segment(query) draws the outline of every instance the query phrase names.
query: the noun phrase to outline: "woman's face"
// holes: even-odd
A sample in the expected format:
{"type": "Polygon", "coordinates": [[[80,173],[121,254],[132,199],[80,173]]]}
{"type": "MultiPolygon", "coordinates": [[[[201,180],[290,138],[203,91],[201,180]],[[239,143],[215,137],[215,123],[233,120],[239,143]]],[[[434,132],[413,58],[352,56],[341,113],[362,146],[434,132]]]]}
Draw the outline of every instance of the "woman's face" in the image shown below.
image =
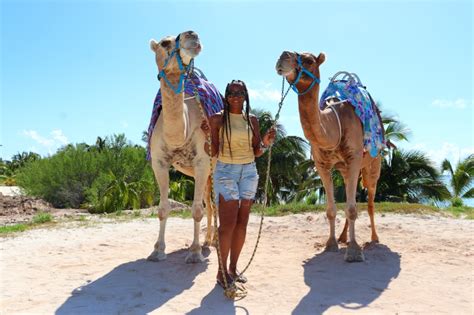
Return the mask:
{"type": "Polygon", "coordinates": [[[246,95],[244,86],[240,84],[231,84],[229,88],[229,91],[227,97],[227,102],[229,103],[230,107],[230,112],[235,113],[241,113],[243,108],[243,104],[245,100],[246,95]]]}

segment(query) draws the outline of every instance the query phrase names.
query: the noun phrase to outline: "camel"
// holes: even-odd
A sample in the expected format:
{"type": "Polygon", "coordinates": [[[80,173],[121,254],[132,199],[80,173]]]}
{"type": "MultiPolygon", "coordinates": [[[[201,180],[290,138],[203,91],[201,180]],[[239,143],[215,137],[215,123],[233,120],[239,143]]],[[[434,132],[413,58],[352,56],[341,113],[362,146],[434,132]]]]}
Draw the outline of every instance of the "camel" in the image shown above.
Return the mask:
{"type": "Polygon", "coordinates": [[[153,38],[150,42],[151,49],[155,54],[155,58],[158,69],[161,88],[162,106],[160,115],[153,129],[149,143],[151,163],[160,191],[160,200],[158,208],[158,216],[160,220],[159,236],[153,251],[149,256],[147,260],[158,261],[166,259],[165,231],[167,219],[171,208],[167,197],[169,189],[169,169],[171,165],[184,174],[194,177],[195,182],[194,197],[192,205],[192,216],[194,220],[194,237],[188,253],[185,259],[186,263],[204,262],[199,239],[200,223],[203,216],[203,198],[205,193],[208,226],[205,244],[211,244],[212,230],[212,215],[210,205],[209,177],[210,173],[210,157],[203,148],[207,140],[204,133],[200,129],[202,118],[199,102],[193,97],[184,97],[184,78],[186,67],[201,51],[201,45],[198,35],[192,31],[182,32],[178,37],[168,36],[157,42],[153,38]]]}
{"type": "Polygon", "coordinates": [[[361,247],[357,244],[355,230],[355,221],[357,217],[356,192],[359,176],[362,172],[362,184],[368,191],[368,209],[371,225],[371,242],[378,242],[374,219],[374,201],[377,182],[380,176],[381,164],[380,154],[374,157],[369,154],[364,153],[362,125],[351,104],[347,102],[339,102],[332,104],[321,110],[319,102],[320,78],[319,66],[325,61],[325,53],[320,53],[317,57],[310,53],[300,53],[284,51],[276,63],[276,72],[285,78],[298,92],[298,103],[300,120],[305,136],[311,144],[311,152],[315,162],[315,166],[321,178],[327,197],[326,214],[329,222],[330,234],[325,247],[326,251],[338,251],[338,244],[335,233],[335,222],[337,210],[335,205],[333,181],[331,175],[331,169],[334,168],[340,172],[344,179],[346,194],[346,224],[338,240],[343,243],[347,243],[347,227],[349,231],[349,241],[344,257],[345,261],[349,262],[364,261],[364,256],[361,247]]]}

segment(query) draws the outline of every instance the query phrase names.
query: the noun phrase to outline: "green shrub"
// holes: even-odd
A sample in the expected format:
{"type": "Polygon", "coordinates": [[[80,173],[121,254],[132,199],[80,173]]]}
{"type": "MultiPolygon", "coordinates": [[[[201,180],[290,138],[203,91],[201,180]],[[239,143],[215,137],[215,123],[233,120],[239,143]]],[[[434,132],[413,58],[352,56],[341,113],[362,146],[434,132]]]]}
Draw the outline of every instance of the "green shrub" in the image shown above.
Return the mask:
{"type": "Polygon", "coordinates": [[[31,162],[20,169],[17,175],[17,183],[30,195],[37,196],[49,202],[57,208],[88,208],[96,212],[108,212],[153,205],[158,199],[157,189],[149,162],[145,158],[145,148],[128,143],[123,135],[116,135],[100,141],[100,145],[90,146],[86,144],[69,145],[60,149],[57,153],[52,156],[31,162]]]}
{"type": "Polygon", "coordinates": [[[47,213],[42,212],[37,214],[33,217],[32,222],[34,224],[39,224],[49,222],[51,222],[53,219],[52,215],[48,213],[47,213]]]}
{"type": "Polygon", "coordinates": [[[451,199],[451,206],[454,207],[462,207],[464,204],[462,198],[458,197],[455,197],[451,199]]]}

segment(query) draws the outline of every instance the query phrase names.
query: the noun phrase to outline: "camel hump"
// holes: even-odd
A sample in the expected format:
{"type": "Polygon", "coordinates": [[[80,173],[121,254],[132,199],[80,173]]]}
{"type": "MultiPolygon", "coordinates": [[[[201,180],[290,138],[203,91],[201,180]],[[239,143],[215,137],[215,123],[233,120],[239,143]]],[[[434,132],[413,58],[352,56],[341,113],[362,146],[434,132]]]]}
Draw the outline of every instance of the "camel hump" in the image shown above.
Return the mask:
{"type": "Polygon", "coordinates": [[[345,101],[352,105],[355,113],[361,121],[363,127],[364,137],[364,148],[370,153],[372,157],[376,157],[379,153],[386,145],[384,135],[383,125],[379,110],[376,104],[357,74],[346,71],[340,71],[330,78],[330,82],[328,86],[321,96],[320,107],[323,108],[337,100],[342,102],[345,101]]]}

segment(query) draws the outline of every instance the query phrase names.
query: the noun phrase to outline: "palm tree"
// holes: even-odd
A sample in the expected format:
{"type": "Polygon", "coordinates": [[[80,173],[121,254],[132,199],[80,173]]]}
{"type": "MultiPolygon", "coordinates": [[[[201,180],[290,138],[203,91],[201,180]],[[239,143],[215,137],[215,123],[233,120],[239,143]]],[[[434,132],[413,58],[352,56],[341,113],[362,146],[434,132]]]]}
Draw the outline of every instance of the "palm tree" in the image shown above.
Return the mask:
{"type": "Polygon", "coordinates": [[[109,175],[111,180],[104,192],[99,197],[98,203],[95,210],[99,212],[110,212],[123,210],[131,208],[133,209],[137,209],[144,206],[151,206],[153,202],[153,182],[142,179],[138,181],[129,182],[123,178],[119,178],[109,170],[109,175]]]}
{"type": "Polygon", "coordinates": [[[41,157],[39,154],[32,152],[21,152],[23,153],[18,153],[13,156],[9,166],[12,171],[14,172],[18,169],[23,167],[28,163],[41,159],[41,157]]]}
{"type": "Polygon", "coordinates": [[[471,154],[463,160],[458,162],[457,166],[454,170],[449,160],[445,159],[442,163],[441,172],[449,171],[450,177],[450,185],[451,189],[450,196],[452,206],[462,206],[463,204],[462,198],[474,198],[474,189],[473,185],[474,179],[474,154],[471,154]]]}
{"type": "Polygon", "coordinates": [[[323,198],[324,192],[324,188],[320,177],[315,168],[313,160],[307,159],[300,164],[297,168],[297,172],[300,177],[300,181],[296,189],[294,198],[291,200],[298,202],[303,200],[309,204],[313,204],[317,201],[321,203],[323,198]]]}
{"type": "Polygon", "coordinates": [[[419,151],[412,151],[394,150],[390,160],[383,159],[381,175],[378,186],[376,198],[377,201],[405,201],[414,203],[433,199],[436,200],[443,200],[449,197],[449,192],[446,187],[441,181],[439,173],[433,164],[425,154],[419,151]]]}
{"type": "MultiPolygon", "coordinates": [[[[306,160],[306,153],[308,148],[308,144],[304,139],[294,136],[286,136],[286,132],[284,128],[281,124],[277,123],[275,127],[276,129],[276,138],[272,148],[270,171],[270,176],[267,195],[267,199],[270,203],[281,202],[287,202],[295,198],[302,180],[301,175],[298,171],[298,166],[306,160]]],[[[259,183],[256,198],[258,200],[263,201],[264,195],[265,183],[267,172],[268,157],[269,153],[267,152],[256,160],[259,177],[259,183]]],[[[263,134],[272,126],[274,121],[270,113],[259,110],[254,110],[251,112],[258,117],[260,128],[260,133],[263,134]]]]}
{"type": "Polygon", "coordinates": [[[403,123],[393,116],[388,116],[382,115],[382,121],[384,125],[385,131],[385,139],[393,143],[396,141],[408,141],[409,135],[410,137],[411,132],[403,123]]]}
{"type": "Polygon", "coordinates": [[[142,131],[142,135],[141,139],[144,143],[148,144],[148,131],[144,130],[146,131],[142,131]]]}

